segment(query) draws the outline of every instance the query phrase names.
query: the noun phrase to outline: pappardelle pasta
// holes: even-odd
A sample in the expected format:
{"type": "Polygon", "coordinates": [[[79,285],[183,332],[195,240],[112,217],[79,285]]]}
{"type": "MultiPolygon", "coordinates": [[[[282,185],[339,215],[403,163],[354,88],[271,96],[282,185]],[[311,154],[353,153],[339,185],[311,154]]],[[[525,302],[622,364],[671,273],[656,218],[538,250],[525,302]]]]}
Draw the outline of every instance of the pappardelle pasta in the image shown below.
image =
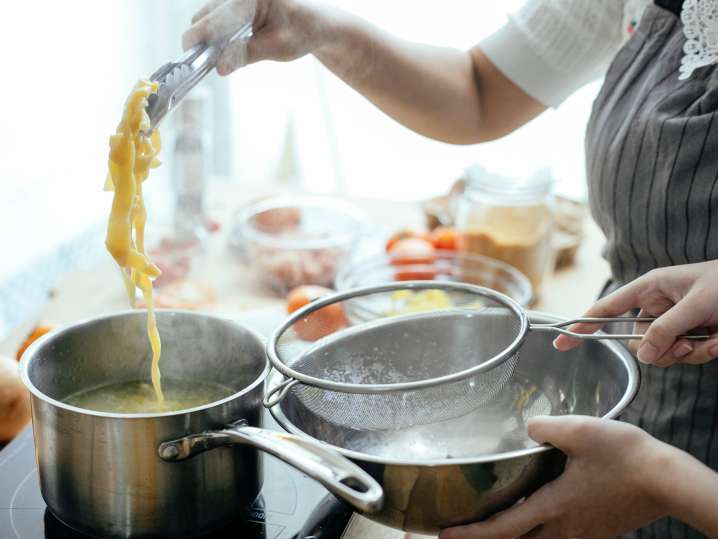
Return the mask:
{"type": "Polygon", "coordinates": [[[159,133],[156,128],[149,137],[145,135],[151,125],[145,109],[148,96],[157,92],[158,83],[141,80],[134,87],[127,100],[121,121],[115,133],[110,138],[109,171],[104,189],[115,191],[107,229],[106,247],[120,267],[131,305],[135,305],[135,293],[138,288],[143,295],[147,308],[147,328],[152,354],[151,378],[156,398],[161,404],[164,400],[159,367],[161,344],[154,314],[152,280],[160,275],[160,270],[149,259],[145,252],[144,235],[146,220],[146,212],[143,199],[143,182],[149,177],[150,169],[160,166],[158,156],[161,146],[159,133]]]}

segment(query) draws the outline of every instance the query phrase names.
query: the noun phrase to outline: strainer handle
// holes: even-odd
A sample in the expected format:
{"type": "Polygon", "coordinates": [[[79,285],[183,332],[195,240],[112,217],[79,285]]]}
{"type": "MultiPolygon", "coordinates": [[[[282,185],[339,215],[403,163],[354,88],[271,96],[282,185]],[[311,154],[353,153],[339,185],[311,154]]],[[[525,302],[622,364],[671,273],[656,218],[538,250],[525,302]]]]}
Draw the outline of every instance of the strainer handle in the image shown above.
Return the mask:
{"type": "MultiPolygon", "coordinates": [[[[649,323],[654,321],[658,318],[652,317],[615,317],[611,318],[577,318],[570,320],[548,324],[531,324],[529,328],[532,331],[538,331],[558,333],[582,340],[638,340],[643,338],[644,334],[599,334],[589,333],[587,334],[574,332],[565,328],[575,324],[592,324],[597,323],[601,324],[625,322],[644,322],[649,323]]],[[[677,338],[691,340],[707,340],[711,335],[682,335],[677,338]]]]}
{"type": "Polygon", "coordinates": [[[265,396],[263,400],[263,405],[269,409],[280,403],[287,395],[293,386],[300,382],[293,378],[289,378],[272,388],[265,396]]]}

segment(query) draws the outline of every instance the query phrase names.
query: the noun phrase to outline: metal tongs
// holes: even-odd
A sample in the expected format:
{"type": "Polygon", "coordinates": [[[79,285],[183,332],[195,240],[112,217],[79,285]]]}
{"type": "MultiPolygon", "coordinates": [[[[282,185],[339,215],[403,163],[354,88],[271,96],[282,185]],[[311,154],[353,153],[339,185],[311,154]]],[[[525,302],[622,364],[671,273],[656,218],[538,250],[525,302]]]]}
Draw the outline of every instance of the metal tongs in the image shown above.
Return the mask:
{"type": "Polygon", "coordinates": [[[199,44],[185,52],[185,54],[176,61],[167,63],[161,67],[150,76],[150,81],[159,83],[158,92],[148,97],[146,111],[150,120],[150,127],[144,134],[149,136],[164,118],[215,66],[221,52],[227,44],[236,39],[243,39],[252,35],[252,23],[247,23],[238,30],[233,36],[220,42],[211,44],[199,44]]]}

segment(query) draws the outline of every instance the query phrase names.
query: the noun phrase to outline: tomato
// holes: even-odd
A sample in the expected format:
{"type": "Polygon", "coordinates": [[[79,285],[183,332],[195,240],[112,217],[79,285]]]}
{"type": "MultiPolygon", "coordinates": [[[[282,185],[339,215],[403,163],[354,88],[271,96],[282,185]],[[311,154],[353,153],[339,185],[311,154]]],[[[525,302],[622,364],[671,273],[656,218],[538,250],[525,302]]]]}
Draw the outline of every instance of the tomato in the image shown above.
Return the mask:
{"type": "MultiPolygon", "coordinates": [[[[335,303],[322,308],[294,324],[292,330],[302,339],[308,341],[314,341],[338,331],[347,325],[347,321],[341,303],[335,303]]],[[[286,302],[287,312],[291,313],[324,296],[333,293],[332,289],[311,285],[295,287],[288,295],[286,302]]]]}
{"type": "Polygon", "coordinates": [[[390,252],[393,246],[400,240],[409,238],[416,237],[416,233],[412,230],[408,229],[403,229],[393,234],[387,241],[385,247],[386,252],[390,252]]]}
{"type": "Polygon", "coordinates": [[[402,239],[396,242],[389,251],[392,265],[415,264],[432,264],[436,259],[435,247],[428,241],[424,239],[414,237],[402,239]]]}
{"type": "Polygon", "coordinates": [[[395,273],[395,280],[399,281],[422,280],[434,280],[438,272],[432,269],[417,269],[422,267],[420,266],[408,266],[407,269],[397,269],[395,273]]]}
{"type": "Polygon", "coordinates": [[[412,238],[418,238],[430,241],[428,233],[422,233],[409,229],[402,229],[392,235],[387,241],[385,247],[386,252],[390,252],[396,243],[402,240],[412,238]]]}
{"type": "Polygon", "coordinates": [[[431,240],[435,248],[441,250],[459,250],[460,239],[458,231],[452,227],[439,226],[431,232],[431,240]]]}
{"type": "Polygon", "coordinates": [[[391,265],[396,266],[395,279],[400,281],[411,280],[433,280],[438,272],[431,266],[436,260],[435,250],[432,244],[428,241],[424,239],[414,237],[399,240],[394,244],[389,252],[391,265]]]}
{"type": "Polygon", "coordinates": [[[21,358],[26,349],[36,340],[52,330],[52,327],[48,326],[36,326],[32,331],[26,338],[19,348],[16,352],[16,360],[20,361],[21,358]]]}
{"type": "Polygon", "coordinates": [[[423,232],[419,234],[418,233],[417,237],[424,240],[430,242],[428,243],[432,243],[431,239],[430,232],[423,232]]]}

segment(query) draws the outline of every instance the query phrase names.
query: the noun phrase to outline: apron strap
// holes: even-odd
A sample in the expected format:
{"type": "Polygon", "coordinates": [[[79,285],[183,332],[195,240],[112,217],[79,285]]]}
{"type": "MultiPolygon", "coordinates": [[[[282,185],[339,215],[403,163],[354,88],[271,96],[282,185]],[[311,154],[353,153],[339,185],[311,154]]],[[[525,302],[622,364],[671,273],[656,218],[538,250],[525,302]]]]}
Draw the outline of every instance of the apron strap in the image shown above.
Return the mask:
{"type": "Polygon", "coordinates": [[[682,7],[683,3],[683,0],[655,0],[655,5],[670,11],[674,13],[676,16],[680,17],[682,7]]]}

